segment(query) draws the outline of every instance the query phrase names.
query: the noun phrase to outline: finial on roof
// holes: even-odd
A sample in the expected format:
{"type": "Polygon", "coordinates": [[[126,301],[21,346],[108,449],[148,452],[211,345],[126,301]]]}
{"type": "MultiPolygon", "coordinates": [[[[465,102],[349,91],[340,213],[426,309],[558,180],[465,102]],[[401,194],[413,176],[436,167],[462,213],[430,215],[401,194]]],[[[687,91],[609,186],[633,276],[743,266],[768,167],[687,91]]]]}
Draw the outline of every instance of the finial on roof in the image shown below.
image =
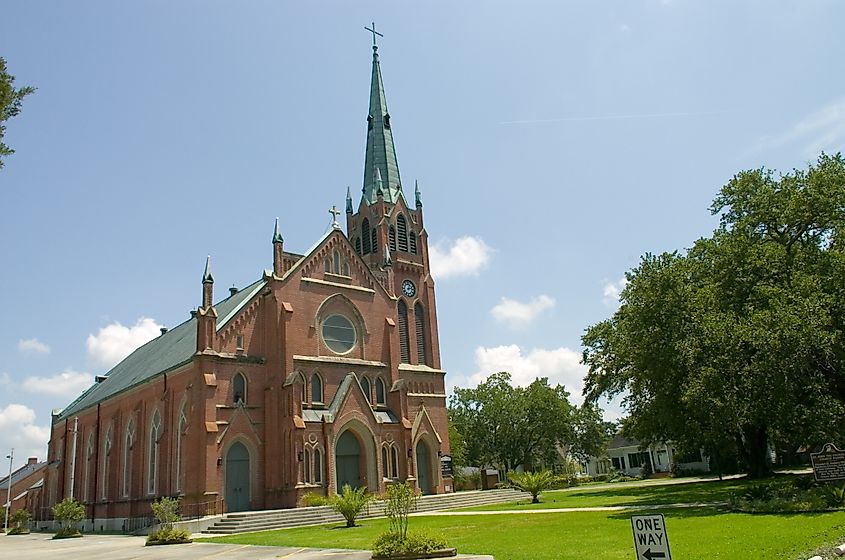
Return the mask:
{"type": "Polygon", "coordinates": [[[340,229],[340,225],[337,219],[337,217],[340,213],[341,212],[337,209],[335,205],[333,205],[329,212],[333,216],[332,220],[332,224],[331,224],[333,229],[340,229]]]}
{"type": "Polygon", "coordinates": [[[347,187],[346,204],[346,213],[348,214],[352,214],[353,212],[353,204],[351,195],[351,191],[350,187],[347,187]]]}
{"type": "Polygon", "coordinates": [[[284,241],[279,229],[279,218],[276,216],[275,221],[274,232],[272,240],[273,243],[283,243],[284,241]]]}
{"type": "Polygon", "coordinates": [[[202,283],[213,283],[214,281],[211,271],[211,259],[210,254],[207,258],[203,275],[202,283]]]}
{"type": "Polygon", "coordinates": [[[419,187],[418,182],[419,181],[415,180],[415,201],[416,207],[422,207],[421,196],[420,190],[419,187]]]}

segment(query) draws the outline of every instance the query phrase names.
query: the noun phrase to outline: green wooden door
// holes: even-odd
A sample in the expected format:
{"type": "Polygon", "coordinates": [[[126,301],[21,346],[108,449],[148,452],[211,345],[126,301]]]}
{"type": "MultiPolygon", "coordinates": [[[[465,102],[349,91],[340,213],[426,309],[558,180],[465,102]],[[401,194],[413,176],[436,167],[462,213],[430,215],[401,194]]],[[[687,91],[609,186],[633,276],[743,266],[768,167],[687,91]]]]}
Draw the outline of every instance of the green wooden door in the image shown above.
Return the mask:
{"type": "Polygon", "coordinates": [[[248,510],[250,506],[250,468],[248,451],[242,443],[236,442],[230,448],[226,457],[225,490],[225,496],[227,507],[229,512],[248,510]]]}
{"type": "Polygon", "coordinates": [[[352,432],[346,431],[339,437],[336,447],[336,456],[337,490],[339,494],[342,490],[343,486],[347,484],[353,488],[362,487],[362,483],[360,474],[361,450],[358,440],[352,432]]]}
{"type": "Polygon", "coordinates": [[[430,460],[427,446],[420,440],[417,444],[416,449],[416,453],[419,488],[423,494],[429,494],[433,493],[431,485],[431,471],[430,460]]]}

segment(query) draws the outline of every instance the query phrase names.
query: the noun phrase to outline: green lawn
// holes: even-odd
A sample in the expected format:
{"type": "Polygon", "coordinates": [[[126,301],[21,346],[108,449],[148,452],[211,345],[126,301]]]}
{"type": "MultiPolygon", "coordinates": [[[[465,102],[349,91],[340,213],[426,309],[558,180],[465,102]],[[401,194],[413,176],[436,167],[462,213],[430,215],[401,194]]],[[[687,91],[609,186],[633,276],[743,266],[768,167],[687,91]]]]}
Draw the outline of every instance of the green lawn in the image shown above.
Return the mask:
{"type": "MultiPolygon", "coordinates": [[[[652,484],[636,486],[568,488],[564,490],[544,492],[540,497],[541,503],[531,504],[529,499],[518,502],[465,508],[466,511],[563,508],[580,507],[642,505],[726,501],[730,495],[755,482],[744,479],[731,479],[723,481],[694,482],[681,484],[662,485],[652,484]]],[[[777,477],[786,481],[788,476],[777,477]]]]}
{"type": "MultiPolygon", "coordinates": [[[[567,513],[413,517],[410,529],[436,530],[447,536],[449,543],[463,553],[492,554],[498,560],[541,560],[570,559],[631,560],[634,549],[628,513],[579,512],[567,513]]],[[[845,536],[845,512],[791,515],[756,515],[725,513],[709,508],[692,510],[665,510],[666,525],[673,557],[685,559],[787,560],[801,558],[802,553],[845,536]]],[[[338,525],[280,530],[213,538],[214,542],[306,547],[368,549],[376,536],[387,528],[386,519],[364,520],[361,527],[346,529],[338,525]]]]}

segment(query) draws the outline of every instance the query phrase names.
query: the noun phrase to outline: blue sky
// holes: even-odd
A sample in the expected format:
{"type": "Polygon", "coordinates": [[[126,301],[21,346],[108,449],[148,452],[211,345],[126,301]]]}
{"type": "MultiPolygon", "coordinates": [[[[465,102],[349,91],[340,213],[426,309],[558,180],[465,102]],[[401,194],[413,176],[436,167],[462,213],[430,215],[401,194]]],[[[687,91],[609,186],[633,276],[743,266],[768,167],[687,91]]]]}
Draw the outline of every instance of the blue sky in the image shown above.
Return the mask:
{"type": "Polygon", "coordinates": [[[0,173],[0,310],[0,450],[14,446],[20,463],[31,453],[43,458],[51,409],[61,407],[137,343],[185,320],[200,301],[200,278],[206,254],[213,258],[217,295],[255,280],[272,263],[271,232],[278,215],[288,250],[305,251],[330,225],[330,206],[342,207],[347,186],[361,192],[372,38],[362,27],[374,20],[382,33],[380,56],[401,172],[407,193],[417,178],[423,193],[426,225],[435,254],[441,352],[449,386],[468,385],[499,369],[510,370],[520,383],[542,374],[580,394],[580,337],[586,327],[611,315],[620,281],[643,253],[685,248],[715,227],[707,208],[721,185],[740,169],[804,167],[821,152],[845,148],[844,3],[832,1],[735,1],[633,0],[598,2],[204,2],[20,2],[4,4],[0,30],[0,52],[18,83],[39,88],[9,124],[5,141],[17,150],[0,173]]]}

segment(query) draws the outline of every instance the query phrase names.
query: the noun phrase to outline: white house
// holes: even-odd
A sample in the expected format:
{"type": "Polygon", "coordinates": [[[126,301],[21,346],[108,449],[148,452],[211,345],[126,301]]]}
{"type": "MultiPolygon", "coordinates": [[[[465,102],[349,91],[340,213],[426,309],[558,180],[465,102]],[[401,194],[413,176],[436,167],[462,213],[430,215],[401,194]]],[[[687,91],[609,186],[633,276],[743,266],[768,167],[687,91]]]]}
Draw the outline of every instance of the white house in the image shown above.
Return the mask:
{"type": "Polygon", "coordinates": [[[649,463],[654,473],[669,472],[673,463],[677,460],[682,469],[710,471],[707,459],[700,450],[691,454],[678,455],[672,443],[657,444],[642,448],[640,442],[624,438],[621,434],[616,434],[608,446],[604,457],[590,457],[585,466],[586,474],[590,476],[595,476],[608,473],[613,469],[630,476],[640,475],[642,465],[649,463]]]}

